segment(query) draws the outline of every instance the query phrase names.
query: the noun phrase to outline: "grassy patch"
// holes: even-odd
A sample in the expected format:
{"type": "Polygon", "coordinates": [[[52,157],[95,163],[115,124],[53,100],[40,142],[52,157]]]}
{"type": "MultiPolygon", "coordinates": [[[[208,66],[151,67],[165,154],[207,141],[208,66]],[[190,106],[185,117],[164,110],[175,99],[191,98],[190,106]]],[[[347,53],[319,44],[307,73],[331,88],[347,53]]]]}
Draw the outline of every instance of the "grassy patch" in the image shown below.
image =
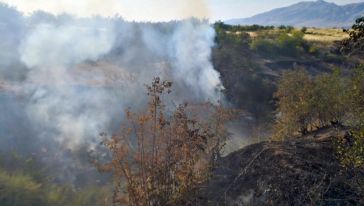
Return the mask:
{"type": "Polygon", "coordinates": [[[330,42],[339,41],[344,39],[348,37],[348,35],[341,30],[343,29],[328,28],[326,29],[310,28],[306,31],[304,38],[304,39],[308,41],[319,42],[326,42],[326,43],[330,42]]]}

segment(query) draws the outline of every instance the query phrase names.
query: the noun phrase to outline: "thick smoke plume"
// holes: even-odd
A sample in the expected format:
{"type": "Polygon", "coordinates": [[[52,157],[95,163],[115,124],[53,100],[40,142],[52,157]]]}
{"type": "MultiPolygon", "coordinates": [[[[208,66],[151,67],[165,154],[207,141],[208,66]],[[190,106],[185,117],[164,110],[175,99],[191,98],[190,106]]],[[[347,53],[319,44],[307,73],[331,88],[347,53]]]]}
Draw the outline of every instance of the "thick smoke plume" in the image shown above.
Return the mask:
{"type": "Polygon", "coordinates": [[[63,155],[65,149],[72,151],[82,148],[91,148],[100,141],[98,134],[102,132],[112,133],[118,126],[123,117],[123,110],[129,107],[138,109],[145,105],[146,99],[144,84],[151,82],[152,78],[157,76],[174,82],[174,100],[171,105],[189,101],[195,102],[209,100],[215,102],[221,99],[220,91],[222,87],[218,72],[213,69],[210,58],[215,35],[213,28],[207,22],[194,19],[165,23],[131,23],[118,18],[78,18],[68,15],[55,16],[44,12],[38,12],[26,17],[14,9],[1,5],[0,10],[0,34],[2,41],[0,45],[0,107],[2,115],[0,117],[0,150],[10,150],[51,153],[58,157],[63,155]]]}

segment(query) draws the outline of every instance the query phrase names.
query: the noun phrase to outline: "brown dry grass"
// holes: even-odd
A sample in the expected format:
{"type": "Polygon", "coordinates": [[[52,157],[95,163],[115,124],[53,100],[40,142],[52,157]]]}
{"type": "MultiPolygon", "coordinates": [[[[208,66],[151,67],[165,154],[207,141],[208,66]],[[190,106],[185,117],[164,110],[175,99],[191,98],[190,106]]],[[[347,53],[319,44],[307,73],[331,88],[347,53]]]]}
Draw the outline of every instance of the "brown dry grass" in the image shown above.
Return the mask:
{"type": "Polygon", "coordinates": [[[304,37],[305,40],[309,41],[318,42],[322,42],[327,43],[335,41],[340,41],[348,37],[349,36],[345,33],[344,33],[342,29],[329,28],[325,29],[312,28],[308,28],[304,37]]]}

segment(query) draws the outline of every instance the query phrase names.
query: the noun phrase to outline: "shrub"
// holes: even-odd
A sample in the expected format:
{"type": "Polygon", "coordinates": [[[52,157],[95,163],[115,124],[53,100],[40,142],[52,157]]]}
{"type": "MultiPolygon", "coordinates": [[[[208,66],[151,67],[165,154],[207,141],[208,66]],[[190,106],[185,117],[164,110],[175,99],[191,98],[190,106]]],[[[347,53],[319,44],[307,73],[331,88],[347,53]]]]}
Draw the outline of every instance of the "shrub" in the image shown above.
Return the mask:
{"type": "Polygon", "coordinates": [[[37,183],[30,177],[26,175],[10,175],[3,171],[0,171],[0,204],[4,206],[9,206],[16,205],[20,206],[33,205],[43,205],[47,202],[45,198],[43,193],[41,193],[41,184],[37,183]]]}
{"type": "Polygon", "coordinates": [[[364,130],[361,130],[357,131],[353,131],[347,136],[336,140],[336,151],[341,162],[341,163],[347,167],[351,168],[362,167],[364,166],[364,130]]]}
{"type": "Polygon", "coordinates": [[[282,54],[290,56],[294,56],[299,54],[299,53],[303,52],[304,39],[303,38],[304,34],[302,32],[296,31],[297,32],[293,32],[292,35],[290,35],[286,33],[284,33],[279,36],[277,40],[277,45],[280,50],[282,54]]]}
{"type": "Polygon", "coordinates": [[[333,123],[346,123],[347,118],[350,114],[350,102],[354,102],[354,99],[349,97],[349,81],[346,77],[342,77],[340,71],[336,70],[331,74],[324,74],[314,77],[310,77],[307,72],[300,70],[296,70],[284,73],[278,85],[278,91],[274,94],[278,101],[277,115],[278,113],[275,129],[275,139],[283,139],[308,132],[333,123]]]}
{"type": "Polygon", "coordinates": [[[332,74],[325,74],[319,75],[314,78],[314,86],[312,91],[312,100],[310,100],[312,103],[311,109],[314,115],[314,121],[316,121],[316,126],[317,128],[325,126],[330,124],[334,122],[344,123],[346,115],[348,111],[347,97],[348,89],[348,79],[342,76],[340,70],[336,69],[332,74]]]}
{"type": "Polygon", "coordinates": [[[310,101],[312,97],[313,82],[306,71],[302,70],[296,70],[284,73],[278,85],[278,89],[274,96],[278,99],[277,118],[276,124],[274,128],[275,132],[274,138],[282,140],[298,133],[305,133],[308,129],[311,119],[312,114],[310,101]]]}
{"type": "Polygon", "coordinates": [[[300,31],[305,34],[307,31],[307,27],[302,27],[300,31]]]}
{"type": "Polygon", "coordinates": [[[359,17],[361,18],[356,19],[355,23],[350,30],[345,30],[343,31],[349,34],[349,38],[345,39],[341,42],[340,51],[345,54],[352,55],[363,55],[364,53],[364,46],[363,42],[364,38],[364,17],[359,17]]]}
{"type": "Polygon", "coordinates": [[[61,184],[56,184],[50,180],[49,174],[44,173],[44,168],[34,160],[24,159],[19,155],[15,154],[12,155],[6,154],[6,158],[0,158],[0,206],[11,206],[9,205],[23,206],[33,205],[40,206],[46,206],[50,205],[55,206],[90,206],[95,205],[99,206],[112,204],[108,196],[111,190],[109,186],[90,186],[78,188],[74,185],[72,186],[65,183],[61,184]],[[7,164],[7,161],[11,162],[11,164],[7,164]]]}
{"type": "Polygon", "coordinates": [[[223,125],[231,115],[220,107],[209,104],[189,106],[186,104],[180,105],[171,113],[167,112],[163,100],[165,95],[171,92],[171,83],[155,78],[154,82],[147,88],[150,99],[148,108],[139,114],[133,113],[130,110],[126,111],[127,119],[119,133],[108,139],[104,133],[104,144],[112,154],[112,160],[105,164],[98,164],[100,170],[106,172],[112,172],[115,178],[115,184],[114,203],[125,204],[135,206],[142,206],[146,205],[157,206],[177,205],[181,204],[185,205],[189,202],[193,204],[195,193],[201,184],[207,180],[211,169],[219,156],[227,135],[223,125]]]}
{"type": "Polygon", "coordinates": [[[251,44],[250,47],[250,48],[257,51],[257,52],[262,53],[268,55],[274,55],[277,48],[273,40],[267,39],[260,39],[262,38],[254,40],[251,44]]]}
{"type": "Polygon", "coordinates": [[[258,38],[253,40],[251,44],[250,45],[251,49],[255,50],[260,53],[267,55],[273,56],[279,54],[287,56],[296,56],[309,49],[308,45],[306,43],[303,38],[305,34],[299,31],[295,31],[291,34],[290,34],[286,32],[281,33],[277,36],[270,37],[266,36],[261,36],[258,38]]]}
{"type": "Polygon", "coordinates": [[[364,128],[364,68],[363,66],[356,68],[353,73],[349,83],[349,90],[347,94],[349,99],[348,105],[349,105],[351,115],[349,124],[358,129],[360,129],[364,128]]]}

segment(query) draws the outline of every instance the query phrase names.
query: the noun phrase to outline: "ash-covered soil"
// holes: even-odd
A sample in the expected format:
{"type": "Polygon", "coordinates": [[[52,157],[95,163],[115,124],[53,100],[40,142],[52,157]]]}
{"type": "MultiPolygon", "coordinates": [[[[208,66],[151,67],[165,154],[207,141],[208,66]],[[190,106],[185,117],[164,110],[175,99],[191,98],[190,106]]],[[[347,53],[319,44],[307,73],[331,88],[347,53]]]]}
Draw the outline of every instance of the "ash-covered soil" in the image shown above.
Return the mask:
{"type": "Polygon", "coordinates": [[[215,171],[212,179],[202,193],[202,205],[229,205],[233,206],[248,205],[364,205],[363,184],[360,188],[360,181],[364,182],[364,171],[349,169],[342,167],[335,154],[333,142],[334,138],[349,138],[348,133],[345,129],[336,127],[330,127],[321,129],[317,131],[296,139],[282,142],[264,142],[246,147],[223,158],[222,159],[220,165],[215,171]]]}

